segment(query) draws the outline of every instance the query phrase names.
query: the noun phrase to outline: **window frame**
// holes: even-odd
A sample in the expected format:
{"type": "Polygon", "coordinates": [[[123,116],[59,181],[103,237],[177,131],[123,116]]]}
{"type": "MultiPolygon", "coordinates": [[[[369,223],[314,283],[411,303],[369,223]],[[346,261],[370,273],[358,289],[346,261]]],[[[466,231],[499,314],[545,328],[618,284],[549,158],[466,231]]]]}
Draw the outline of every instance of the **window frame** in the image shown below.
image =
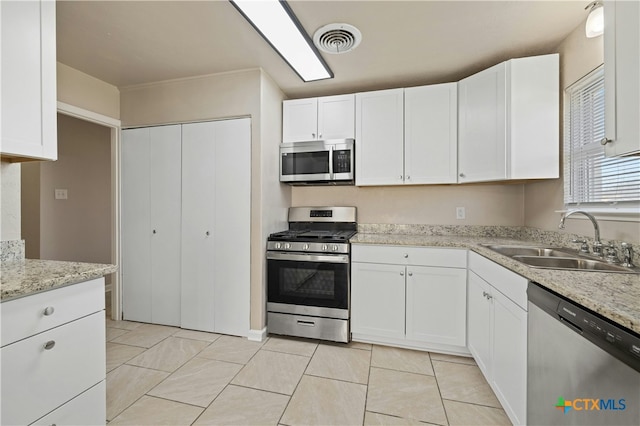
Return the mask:
{"type": "MultiPolygon", "coordinates": [[[[563,156],[563,201],[564,209],[558,212],[564,212],[574,209],[578,209],[590,212],[600,219],[607,220],[632,221],[640,221],[640,199],[632,201],[598,202],[568,202],[567,190],[569,189],[573,178],[572,173],[573,165],[570,159],[572,147],[571,146],[571,110],[572,104],[571,99],[576,90],[582,90],[597,82],[598,78],[604,80],[604,65],[600,65],[567,87],[563,92],[563,146],[562,150],[563,156]]],[[[602,124],[604,128],[604,117],[602,124]]]]}

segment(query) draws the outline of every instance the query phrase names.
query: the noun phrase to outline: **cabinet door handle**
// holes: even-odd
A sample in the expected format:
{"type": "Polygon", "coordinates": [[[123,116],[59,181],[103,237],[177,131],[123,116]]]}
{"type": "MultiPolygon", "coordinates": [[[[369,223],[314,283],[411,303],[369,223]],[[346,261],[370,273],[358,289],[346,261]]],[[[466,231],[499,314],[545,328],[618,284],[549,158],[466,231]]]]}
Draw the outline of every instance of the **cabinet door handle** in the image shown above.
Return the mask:
{"type": "Polygon", "coordinates": [[[49,316],[53,314],[55,310],[53,306],[49,306],[45,308],[43,313],[44,313],[45,316],[49,316]]]}
{"type": "Polygon", "coordinates": [[[322,138],[322,134],[320,134],[317,136],[321,139],[322,138]]]}
{"type": "Polygon", "coordinates": [[[315,139],[316,138],[316,134],[314,133],[312,133],[312,138],[315,139]]]}
{"type": "Polygon", "coordinates": [[[409,277],[413,276],[413,273],[412,272],[408,272],[408,276],[411,276],[409,277]]]}
{"type": "Polygon", "coordinates": [[[53,349],[56,343],[52,340],[49,341],[44,344],[44,348],[45,350],[49,350],[53,349]]]}
{"type": "Polygon", "coordinates": [[[206,236],[209,236],[210,234],[209,230],[208,232],[207,230],[205,233],[206,236]]]}
{"type": "Polygon", "coordinates": [[[158,233],[157,232],[155,229],[151,232],[154,234],[158,233]]]}
{"type": "Polygon", "coordinates": [[[400,272],[400,276],[404,276],[404,272],[400,272]]]}
{"type": "Polygon", "coordinates": [[[465,176],[465,174],[464,173],[460,173],[459,176],[460,177],[464,178],[465,176]]]}
{"type": "Polygon", "coordinates": [[[605,137],[603,137],[600,141],[601,145],[604,146],[608,144],[609,143],[613,142],[612,140],[605,137]]]}
{"type": "Polygon", "coordinates": [[[399,178],[401,180],[403,180],[403,175],[400,175],[399,178]]]}
{"type": "Polygon", "coordinates": [[[408,258],[409,256],[406,252],[404,255],[404,258],[408,258]]]}

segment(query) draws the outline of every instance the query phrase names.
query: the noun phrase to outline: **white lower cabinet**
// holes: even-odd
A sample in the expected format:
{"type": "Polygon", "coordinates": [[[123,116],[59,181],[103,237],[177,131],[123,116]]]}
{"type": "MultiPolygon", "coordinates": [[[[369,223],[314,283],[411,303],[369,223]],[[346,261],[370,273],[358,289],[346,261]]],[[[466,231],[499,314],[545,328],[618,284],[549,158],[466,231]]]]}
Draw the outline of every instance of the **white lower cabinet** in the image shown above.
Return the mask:
{"type": "Polygon", "coordinates": [[[465,347],[466,317],[466,250],[419,247],[361,245],[353,244],[352,252],[351,332],[353,340],[389,344],[405,347],[461,354],[468,354],[465,347]]]}
{"type": "Polygon", "coordinates": [[[526,297],[527,279],[508,270],[475,253],[469,252],[468,304],[468,348],[503,407],[510,420],[515,424],[525,424],[526,420],[527,325],[526,297]]]}
{"type": "Polygon", "coordinates": [[[106,405],[105,401],[106,389],[106,381],[104,380],[96,385],[32,424],[45,426],[56,425],[97,425],[105,423],[106,415],[106,405]]]}
{"type": "Polygon", "coordinates": [[[104,315],[104,280],[102,278],[2,303],[1,317],[3,326],[18,319],[17,312],[25,312],[22,333],[3,340],[0,352],[2,374],[1,395],[1,424],[31,424],[39,419],[50,424],[105,424],[106,397],[104,385],[106,374],[106,361],[104,315]],[[73,307],[59,296],[73,291],[78,290],[79,297],[73,298],[73,307]],[[41,329],[46,322],[51,328],[41,329]],[[73,318],[69,318],[69,311],[73,312],[73,318]]]}

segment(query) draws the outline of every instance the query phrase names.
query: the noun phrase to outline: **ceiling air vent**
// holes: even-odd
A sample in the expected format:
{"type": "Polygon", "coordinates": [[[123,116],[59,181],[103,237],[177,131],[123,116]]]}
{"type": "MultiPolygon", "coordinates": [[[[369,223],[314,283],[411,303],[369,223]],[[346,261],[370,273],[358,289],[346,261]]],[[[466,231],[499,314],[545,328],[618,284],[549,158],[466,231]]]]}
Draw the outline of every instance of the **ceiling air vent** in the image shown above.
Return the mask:
{"type": "Polygon", "coordinates": [[[333,54],[339,54],[348,52],[354,49],[361,43],[362,35],[358,29],[351,25],[343,23],[336,23],[323,26],[316,31],[313,38],[314,44],[322,51],[333,54]]]}

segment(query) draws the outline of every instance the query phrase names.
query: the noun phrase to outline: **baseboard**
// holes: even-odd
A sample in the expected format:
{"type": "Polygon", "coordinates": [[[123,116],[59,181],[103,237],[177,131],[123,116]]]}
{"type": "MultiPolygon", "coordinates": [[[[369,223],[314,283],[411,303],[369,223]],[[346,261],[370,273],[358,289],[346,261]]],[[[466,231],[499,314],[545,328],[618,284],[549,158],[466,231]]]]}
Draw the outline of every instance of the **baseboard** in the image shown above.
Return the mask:
{"type": "Polygon", "coordinates": [[[267,328],[265,327],[261,330],[252,330],[254,329],[249,330],[248,336],[247,337],[249,341],[252,341],[261,342],[265,340],[267,335],[267,328]]]}

